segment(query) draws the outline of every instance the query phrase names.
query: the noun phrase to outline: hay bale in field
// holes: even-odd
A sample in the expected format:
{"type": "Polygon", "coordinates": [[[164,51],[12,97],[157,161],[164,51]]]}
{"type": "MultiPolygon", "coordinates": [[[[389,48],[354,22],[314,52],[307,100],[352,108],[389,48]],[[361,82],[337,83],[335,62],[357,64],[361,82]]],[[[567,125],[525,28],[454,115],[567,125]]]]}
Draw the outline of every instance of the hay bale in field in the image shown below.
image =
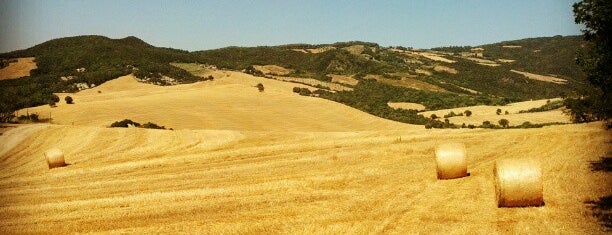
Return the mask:
{"type": "Polygon", "coordinates": [[[516,207],[539,206],[543,206],[543,193],[542,170],[539,161],[531,159],[504,159],[496,162],[494,169],[495,184],[498,207],[516,207]]]}
{"type": "Polygon", "coordinates": [[[49,169],[66,166],[63,153],[60,149],[56,148],[52,148],[52,149],[47,150],[44,154],[48,164],[49,169]]]}
{"type": "Polygon", "coordinates": [[[467,162],[466,149],[464,145],[459,143],[445,143],[437,146],[435,150],[436,164],[437,173],[438,179],[452,179],[457,178],[464,177],[468,175],[467,170],[467,162]]]}

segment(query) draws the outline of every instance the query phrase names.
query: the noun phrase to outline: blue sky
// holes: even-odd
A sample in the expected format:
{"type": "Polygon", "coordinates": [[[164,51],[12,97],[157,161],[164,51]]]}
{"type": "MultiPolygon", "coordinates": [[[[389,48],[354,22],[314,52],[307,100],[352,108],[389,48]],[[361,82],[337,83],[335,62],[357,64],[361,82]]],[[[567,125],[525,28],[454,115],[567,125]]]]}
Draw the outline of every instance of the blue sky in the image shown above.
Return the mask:
{"type": "Polygon", "coordinates": [[[573,22],[572,4],[576,1],[558,0],[421,0],[378,1],[360,0],[345,1],[337,0],[279,1],[269,0],[247,1],[221,0],[217,1],[143,0],[120,1],[116,0],[59,1],[51,0],[0,0],[0,52],[24,49],[54,38],[82,35],[101,35],[113,38],[136,36],[153,45],[187,50],[191,51],[232,46],[276,45],[294,43],[305,43],[316,44],[355,40],[375,42],[385,46],[399,45],[420,48],[456,45],[476,45],[532,37],[580,34],[580,26],[573,22]]]}

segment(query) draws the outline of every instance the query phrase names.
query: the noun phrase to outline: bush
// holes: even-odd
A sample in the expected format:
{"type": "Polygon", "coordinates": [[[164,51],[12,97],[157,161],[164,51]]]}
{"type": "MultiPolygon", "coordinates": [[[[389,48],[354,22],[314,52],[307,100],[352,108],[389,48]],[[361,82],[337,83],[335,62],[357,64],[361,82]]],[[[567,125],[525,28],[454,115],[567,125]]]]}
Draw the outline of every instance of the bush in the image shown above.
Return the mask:
{"type": "Polygon", "coordinates": [[[125,120],[115,122],[110,125],[110,127],[117,127],[126,128],[130,125],[135,126],[133,127],[138,127],[142,124],[133,121],[129,119],[123,119],[125,120]]]}
{"type": "Polygon", "coordinates": [[[439,117],[435,114],[431,114],[430,118],[432,119],[436,119],[439,117]]]}
{"type": "Polygon", "coordinates": [[[54,107],[56,107],[56,102],[52,100],[51,99],[48,103],[49,106],[53,108],[54,107]]]}
{"type": "Polygon", "coordinates": [[[255,86],[258,88],[259,92],[263,92],[264,90],[264,85],[261,83],[259,83],[255,86]]]}
{"type": "Polygon", "coordinates": [[[73,98],[70,96],[66,96],[65,99],[66,103],[69,104],[73,104],[73,98]]]}
{"type": "Polygon", "coordinates": [[[508,127],[509,125],[509,121],[506,119],[500,119],[498,122],[500,126],[504,127],[508,127]]]}
{"type": "Polygon", "coordinates": [[[496,112],[497,115],[499,115],[503,112],[502,111],[501,109],[497,109],[496,112]]]}
{"type": "Polygon", "coordinates": [[[469,124],[468,127],[469,129],[473,129],[477,126],[470,124],[469,124]]]}
{"type": "Polygon", "coordinates": [[[54,94],[52,94],[50,100],[56,103],[57,102],[61,101],[60,100],[59,96],[58,96],[54,94]]]}
{"type": "Polygon", "coordinates": [[[469,110],[465,110],[464,113],[466,117],[470,117],[472,114],[473,113],[469,110]]]}
{"type": "Polygon", "coordinates": [[[305,96],[309,96],[313,93],[307,88],[294,87],[293,90],[294,93],[298,93],[300,95],[305,96]]]}
{"type": "Polygon", "coordinates": [[[167,129],[163,126],[160,126],[154,123],[148,122],[140,126],[141,128],[156,129],[167,129]]]}

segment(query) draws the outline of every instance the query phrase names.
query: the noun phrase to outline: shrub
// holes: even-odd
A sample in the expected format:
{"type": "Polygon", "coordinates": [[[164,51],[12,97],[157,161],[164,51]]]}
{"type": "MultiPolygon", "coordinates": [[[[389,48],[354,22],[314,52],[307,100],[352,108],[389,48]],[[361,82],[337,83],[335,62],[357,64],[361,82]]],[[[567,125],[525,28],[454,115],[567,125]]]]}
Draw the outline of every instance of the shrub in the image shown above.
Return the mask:
{"type": "Polygon", "coordinates": [[[510,114],[509,113],[506,109],[505,114],[506,115],[510,114]]]}
{"type": "Polygon", "coordinates": [[[57,102],[61,101],[60,100],[59,96],[58,96],[54,94],[52,94],[50,100],[56,103],[57,102]]]}
{"type": "Polygon", "coordinates": [[[464,113],[466,117],[470,117],[472,114],[473,113],[469,110],[465,110],[464,113]]]}
{"type": "Polygon", "coordinates": [[[504,127],[508,127],[509,123],[510,122],[506,119],[500,119],[498,122],[500,126],[504,127]]]}
{"type": "Polygon", "coordinates": [[[54,107],[56,107],[56,102],[52,100],[51,99],[48,103],[49,106],[53,108],[54,107]]]}
{"type": "Polygon", "coordinates": [[[69,104],[73,104],[73,98],[70,96],[66,96],[65,99],[66,103],[69,104]]]}
{"type": "Polygon", "coordinates": [[[140,126],[141,128],[156,129],[167,129],[163,126],[160,126],[154,123],[148,122],[140,126]]]}
{"type": "Polygon", "coordinates": [[[501,109],[497,109],[496,112],[497,115],[499,115],[503,112],[502,111],[501,109]]]}
{"type": "Polygon", "coordinates": [[[258,88],[259,92],[263,92],[264,90],[264,85],[261,83],[259,83],[255,86],[258,88]]]}
{"type": "Polygon", "coordinates": [[[469,124],[468,127],[469,129],[473,129],[477,126],[470,124],[469,124]]]}
{"type": "Polygon", "coordinates": [[[431,114],[430,118],[432,119],[436,119],[439,117],[435,114],[431,114]]]}
{"type": "Polygon", "coordinates": [[[126,128],[130,125],[137,127],[138,127],[142,124],[133,121],[129,119],[123,119],[125,120],[115,122],[110,125],[110,127],[119,127],[126,128]]]}
{"type": "Polygon", "coordinates": [[[29,115],[29,120],[36,122],[40,121],[39,120],[39,115],[34,113],[29,115]]]}

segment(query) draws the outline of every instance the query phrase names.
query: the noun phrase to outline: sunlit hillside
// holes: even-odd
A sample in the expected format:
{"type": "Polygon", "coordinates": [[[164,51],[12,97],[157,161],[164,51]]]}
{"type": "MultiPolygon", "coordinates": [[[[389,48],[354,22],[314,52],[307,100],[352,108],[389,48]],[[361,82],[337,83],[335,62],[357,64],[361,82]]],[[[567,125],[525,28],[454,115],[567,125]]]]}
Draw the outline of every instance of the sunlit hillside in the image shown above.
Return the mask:
{"type": "MultiPolygon", "coordinates": [[[[561,125],[530,129],[495,130],[487,129],[432,130],[417,126],[388,121],[322,98],[300,96],[290,90],[297,84],[250,76],[242,73],[216,70],[207,72],[216,78],[212,81],[165,87],[136,82],[132,76],[121,77],[91,89],[68,95],[74,98],[74,105],[62,101],[54,109],[46,105],[19,111],[52,116],[51,124],[35,124],[8,126],[0,129],[0,233],[161,233],[198,232],[207,234],[282,233],[313,234],[361,234],[365,233],[426,234],[606,234],[590,204],[611,193],[609,174],[595,168],[610,151],[610,135],[600,123],[561,125]],[[530,158],[542,162],[545,206],[524,208],[497,208],[492,167],[497,159],[530,158]],[[433,148],[444,142],[459,142],[467,145],[469,177],[450,180],[437,180],[433,148]],[[154,130],[139,128],[108,128],[111,123],[126,118],[141,122],[151,121],[175,130],[154,130]],[[49,170],[42,152],[54,147],[63,149],[67,166],[49,170]],[[263,93],[254,87],[258,82],[265,86],[263,93]]],[[[541,106],[545,101],[516,104],[517,109],[541,106]]],[[[492,107],[466,107],[475,111],[473,118],[478,118],[478,110],[492,110],[492,107]]]]}

